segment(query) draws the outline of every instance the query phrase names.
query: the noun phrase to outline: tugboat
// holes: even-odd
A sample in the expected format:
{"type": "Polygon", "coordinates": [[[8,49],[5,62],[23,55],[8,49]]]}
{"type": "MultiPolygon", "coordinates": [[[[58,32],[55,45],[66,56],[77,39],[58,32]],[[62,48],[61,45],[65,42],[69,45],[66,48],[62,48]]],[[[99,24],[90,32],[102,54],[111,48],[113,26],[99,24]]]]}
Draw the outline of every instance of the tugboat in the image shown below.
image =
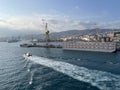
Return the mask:
{"type": "Polygon", "coordinates": [[[28,52],[23,55],[24,58],[27,58],[33,55],[28,52]]]}

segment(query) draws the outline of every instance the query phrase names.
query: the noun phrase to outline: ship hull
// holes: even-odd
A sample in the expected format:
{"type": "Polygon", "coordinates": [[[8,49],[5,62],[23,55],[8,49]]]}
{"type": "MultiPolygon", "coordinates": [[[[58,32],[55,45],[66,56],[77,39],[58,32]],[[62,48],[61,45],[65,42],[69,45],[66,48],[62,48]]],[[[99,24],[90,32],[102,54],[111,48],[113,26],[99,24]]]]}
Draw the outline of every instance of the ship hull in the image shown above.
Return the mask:
{"type": "Polygon", "coordinates": [[[106,50],[102,49],[104,50],[94,49],[82,49],[70,48],[63,48],[63,50],[69,50],[82,51],[86,51],[99,52],[107,52],[112,53],[117,51],[115,50],[106,50]]]}

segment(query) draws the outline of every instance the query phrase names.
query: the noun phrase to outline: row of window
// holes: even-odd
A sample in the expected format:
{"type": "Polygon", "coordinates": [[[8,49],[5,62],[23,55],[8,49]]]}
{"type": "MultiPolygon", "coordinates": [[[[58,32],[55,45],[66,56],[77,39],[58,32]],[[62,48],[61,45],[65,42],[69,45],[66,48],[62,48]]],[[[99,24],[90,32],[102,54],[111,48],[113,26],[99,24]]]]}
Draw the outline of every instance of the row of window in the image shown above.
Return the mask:
{"type": "Polygon", "coordinates": [[[88,46],[67,46],[64,48],[75,48],[88,49],[115,49],[115,47],[101,47],[95,46],[97,47],[90,46],[92,47],[88,46]]]}
{"type": "Polygon", "coordinates": [[[110,44],[112,43],[108,44],[104,43],[105,44],[87,44],[83,43],[85,44],[81,43],[73,43],[75,44],[71,43],[66,43],[68,44],[64,45],[64,47],[69,48],[82,48],[86,49],[84,48],[91,49],[115,49],[115,44],[110,44]]]}

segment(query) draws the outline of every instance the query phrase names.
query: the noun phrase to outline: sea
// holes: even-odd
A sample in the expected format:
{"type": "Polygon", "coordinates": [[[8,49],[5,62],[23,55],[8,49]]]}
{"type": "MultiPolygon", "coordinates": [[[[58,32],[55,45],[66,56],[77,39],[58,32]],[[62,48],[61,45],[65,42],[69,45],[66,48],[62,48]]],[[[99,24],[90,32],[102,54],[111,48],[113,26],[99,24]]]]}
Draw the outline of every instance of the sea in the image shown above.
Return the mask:
{"type": "Polygon", "coordinates": [[[37,47],[25,48],[18,46],[22,43],[20,42],[14,43],[0,42],[0,90],[120,90],[120,51],[118,51],[114,53],[107,53],[95,52],[75,51],[66,51],[62,49],[58,48],[43,48],[37,47]],[[25,53],[29,51],[32,55],[32,56],[25,59],[23,56],[24,52],[25,53]]]}

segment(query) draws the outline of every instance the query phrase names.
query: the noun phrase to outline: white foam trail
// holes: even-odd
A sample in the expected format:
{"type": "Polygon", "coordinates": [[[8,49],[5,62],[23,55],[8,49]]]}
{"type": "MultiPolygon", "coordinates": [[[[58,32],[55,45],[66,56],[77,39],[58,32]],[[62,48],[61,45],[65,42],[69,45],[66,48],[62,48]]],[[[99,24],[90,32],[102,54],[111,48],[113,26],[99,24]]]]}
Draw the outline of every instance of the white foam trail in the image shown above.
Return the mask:
{"type": "Polygon", "coordinates": [[[32,81],[30,81],[29,84],[32,84],[32,81]]]}
{"type": "Polygon", "coordinates": [[[90,83],[92,85],[97,87],[102,90],[120,90],[120,76],[116,75],[106,72],[99,71],[95,70],[90,70],[86,68],[82,67],[81,67],[67,63],[66,62],[58,61],[53,60],[41,57],[33,56],[32,57],[28,57],[28,59],[34,62],[42,65],[53,69],[57,71],[65,74],[71,77],[80,81],[82,81],[90,83]]]}
{"type": "Polygon", "coordinates": [[[27,71],[30,72],[30,67],[33,65],[30,63],[29,62],[27,71]]]}
{"type": "Polygon", "coordinates": [[[29,72],[30,72],[30,69],[26,70],[29,72]]]}
{"type": "Polygon", "coordinates": [[[34,83],[33,82],[33,78],[35,71],[34,69],[31,73],[31,75],[29,83],[30,84],[34,83]]]}
{"type": "Polygon", "coordinates": [[[32,84],[33,78],[33,73],[30,78],[29,84],[32,84]]]}

